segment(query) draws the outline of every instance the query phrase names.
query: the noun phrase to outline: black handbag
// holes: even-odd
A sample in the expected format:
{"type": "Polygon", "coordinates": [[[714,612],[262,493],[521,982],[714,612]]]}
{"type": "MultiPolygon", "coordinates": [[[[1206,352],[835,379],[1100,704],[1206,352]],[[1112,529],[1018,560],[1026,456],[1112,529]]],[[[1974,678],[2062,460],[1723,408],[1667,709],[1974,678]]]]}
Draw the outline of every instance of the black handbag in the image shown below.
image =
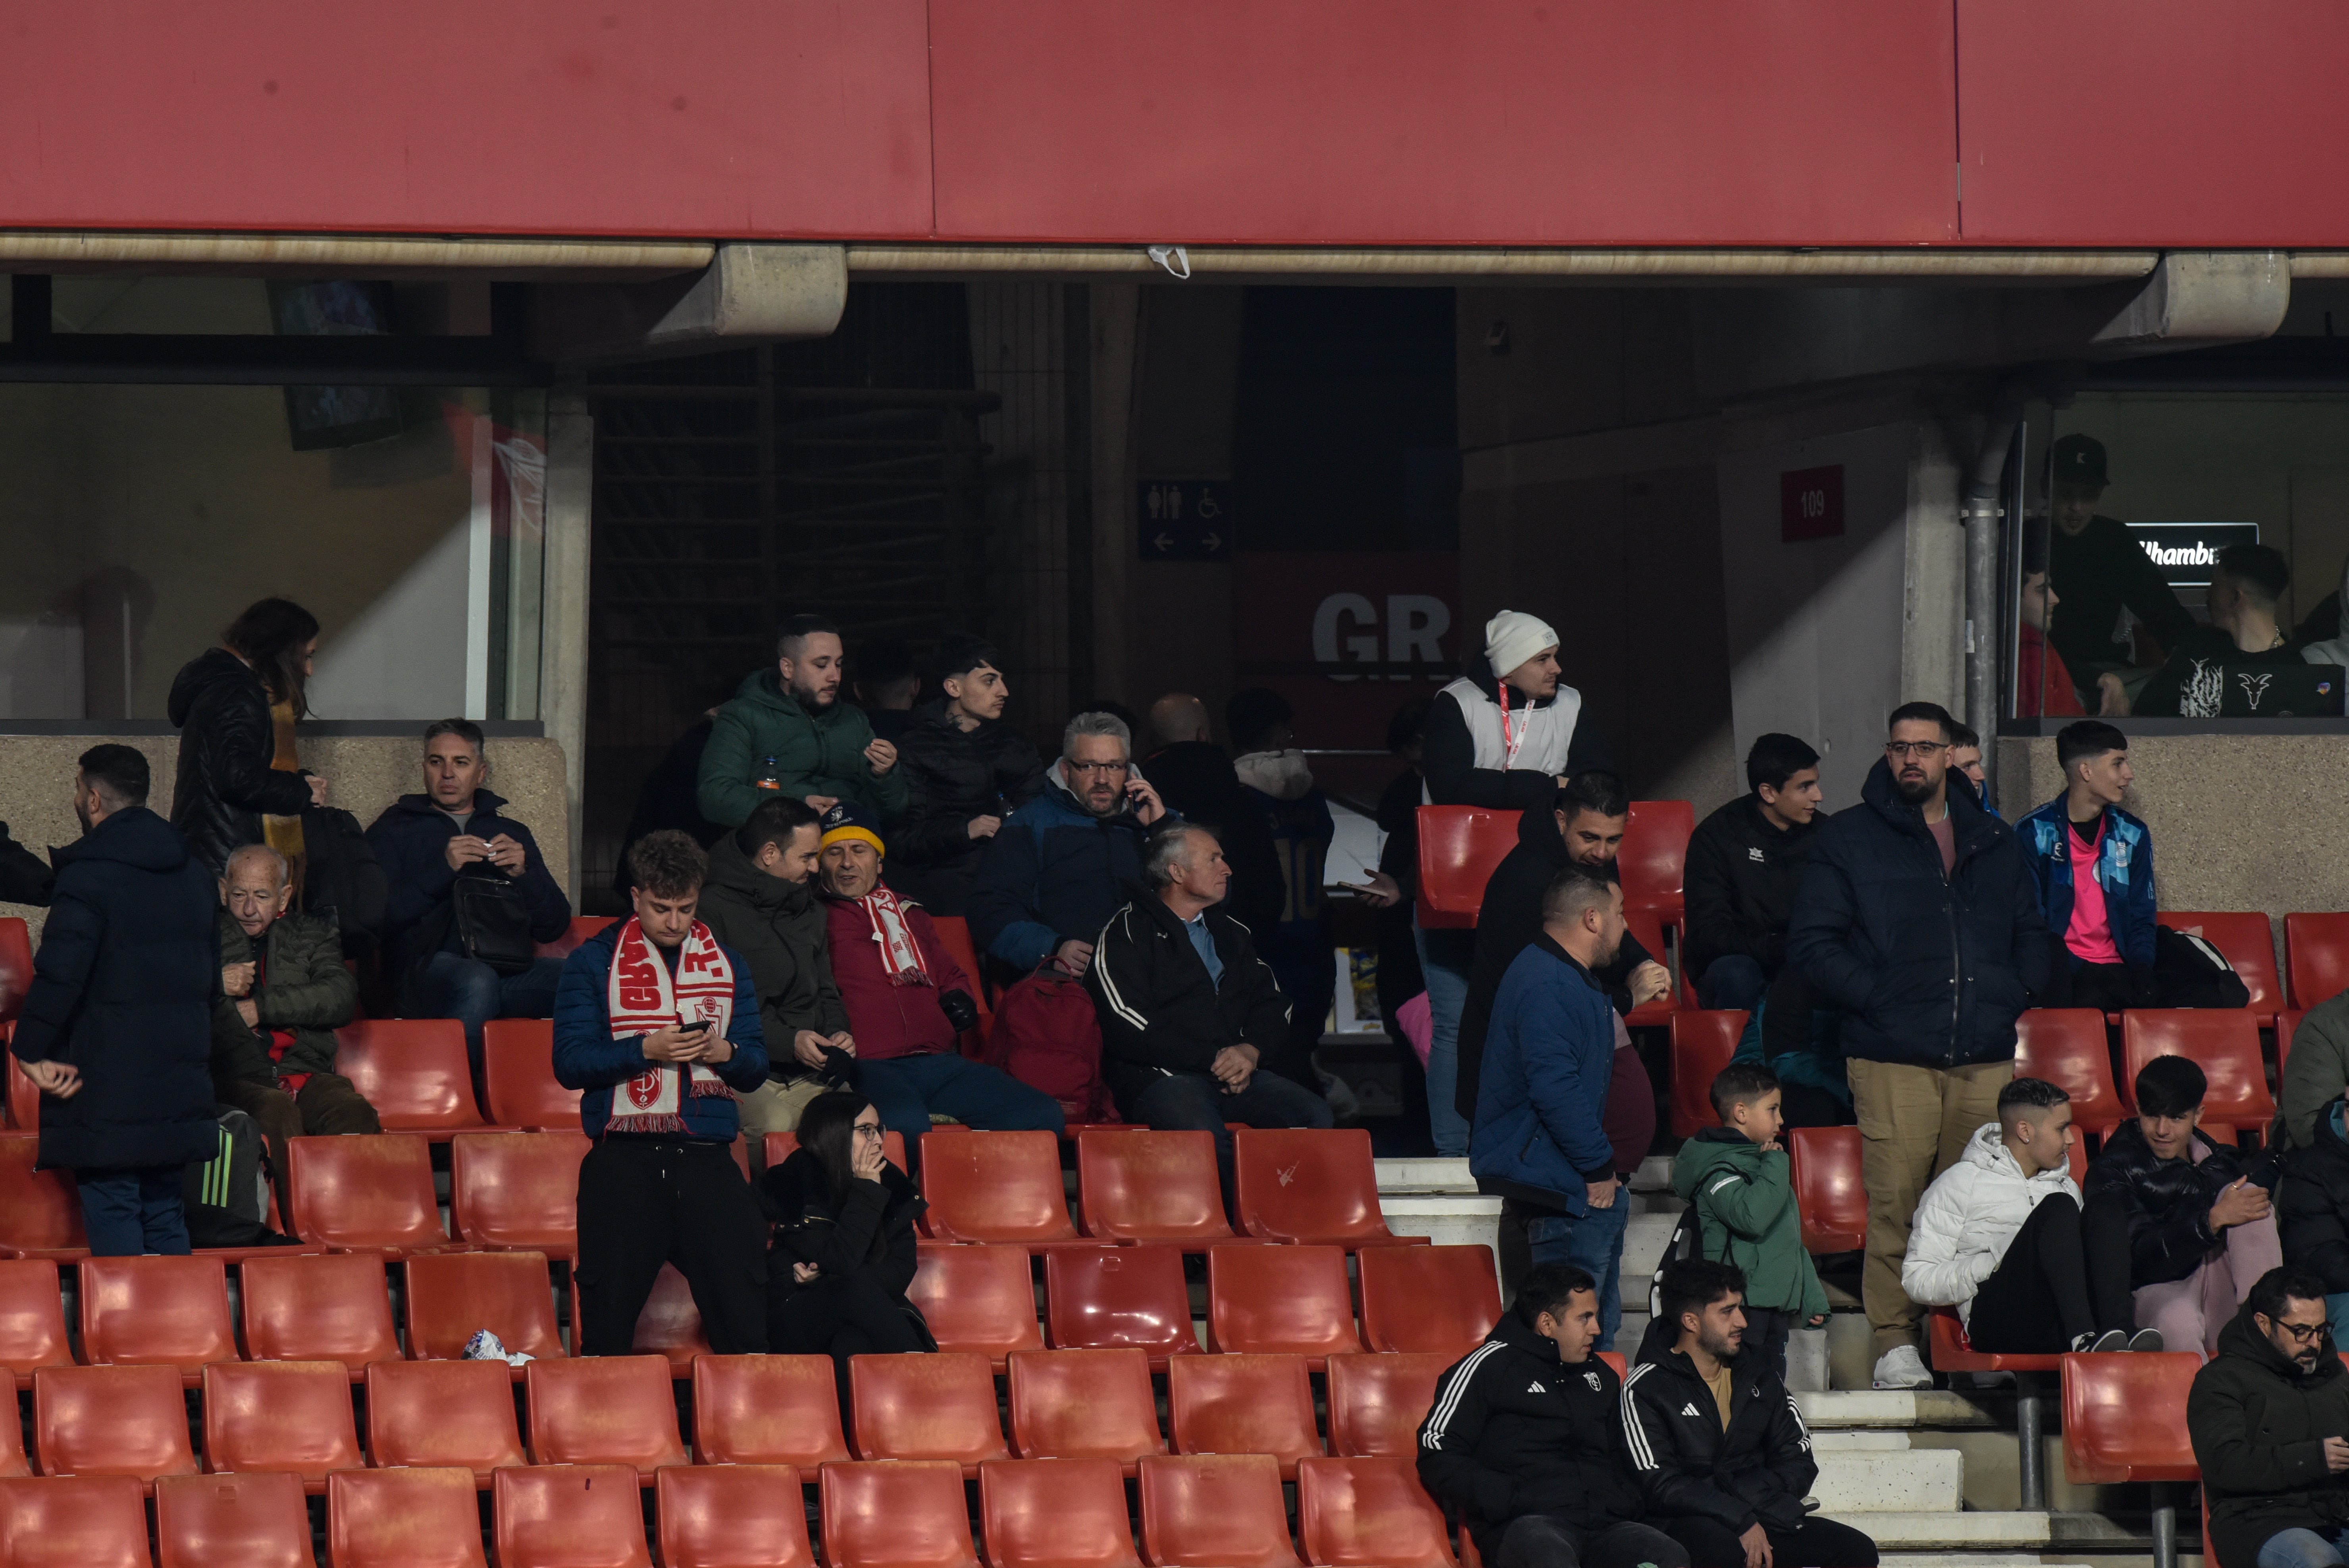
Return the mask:
{"type": "Polygon", "coordinates": [[[502,975],[518,975],[530,967],[536,955],[528,903],[520,885],[502,873],[459,875],[451,887],[451,916],[460,950],[468,957],[485,965],[502,975]]]}

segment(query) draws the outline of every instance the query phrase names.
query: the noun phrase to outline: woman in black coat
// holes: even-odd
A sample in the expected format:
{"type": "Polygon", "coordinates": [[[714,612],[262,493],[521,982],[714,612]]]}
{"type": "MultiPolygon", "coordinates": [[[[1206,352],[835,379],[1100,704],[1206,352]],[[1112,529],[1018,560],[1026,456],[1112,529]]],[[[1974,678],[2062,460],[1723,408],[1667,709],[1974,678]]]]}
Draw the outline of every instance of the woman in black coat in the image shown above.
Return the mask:
{"type": "Polygon", "coordinates": [[[761,1198],[777,1229],[769,1257],[769,1352],[779,1354],[826,1354],[834,1357],[844,1418],[849,1408],[849,1359],[852,1356],[934,1351],[937,1345],[906,1294],[918,1264],[915,1221],[926,1205],[906,1175],[884,1159],[884,1131],[878,1109],[859,1093],[834,1091],[810,1100],[798,1123],[799,1150],[761,1178],[761,1198]]]}
{"type": "Polygon", "coordinates": [[[249,606],[223,634],[223,647],[210,650],[181,668],[175,679],[166,712],[181,735],[171,820],[196,856],[217,878],[233,850],[266,841],[295,863],[295,885],[301,885],[301,812],[325,801],[326,781],[301,770],[293,757],[293,724],[307,715],[304,686],[311,673],[320,628],[314,615],[292,601],[272,598],[249,606]]]}

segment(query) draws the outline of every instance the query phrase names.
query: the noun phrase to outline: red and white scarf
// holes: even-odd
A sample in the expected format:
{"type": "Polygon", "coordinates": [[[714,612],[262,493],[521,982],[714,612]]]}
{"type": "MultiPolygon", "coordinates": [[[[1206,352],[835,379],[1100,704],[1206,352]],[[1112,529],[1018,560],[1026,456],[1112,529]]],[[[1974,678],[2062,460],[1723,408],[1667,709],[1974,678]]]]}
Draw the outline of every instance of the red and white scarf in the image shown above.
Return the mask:
{"type": "MultiPolygon", "coordinates": [[[[719,1036],[728,1032],[735,991],[731,965],[707,924],[695,921],[680,950],[675,976],[632,914],[621,929],[607,980],[607,1012],[614,1039],[636,1038],[674,1025],[707,1020],[719,1036]]],[[[681,1112],[686,1096],[734,1096],[734,1091],[704,1064],[653,1064],[616,1090],[606,1131],[649,1133],[687,1131],[681,1112]]]]}
{"type": "Polygon", "coordinates": [[[886,887],[876,884],[874,891],[856,902],[873,925],[872,940],[878,945],[885,975],[891,984],[901,986],[935,985],[935,981],[928,974],[906,915],[907,907],[886,887]]]}

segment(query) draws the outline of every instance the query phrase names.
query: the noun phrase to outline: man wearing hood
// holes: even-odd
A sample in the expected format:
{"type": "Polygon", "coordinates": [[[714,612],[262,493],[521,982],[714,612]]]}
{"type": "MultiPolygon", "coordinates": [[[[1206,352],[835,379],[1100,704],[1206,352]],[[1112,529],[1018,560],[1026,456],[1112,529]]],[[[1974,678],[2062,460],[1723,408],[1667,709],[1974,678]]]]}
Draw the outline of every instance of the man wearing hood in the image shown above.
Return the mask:
{"type": "Polygon", "coordinates": [[[1042,792],[1043,766],[1033,745],[1001,719],[1009,695],[994,646],[972,636],[948,638],[939,655],[942,696],[914,709],[898,748],[911,807],[905,822],[893,830],[890,880],[935,915],[964,916],[979,861],[1008,815],[1042,792]]]}
{"type": "Polygon", "coordinates": [[[1948,782],[1953,719],[1938,705],[1918,701],[1892,712],[1885,757],[1868,773],[1859,804],[1834,815],[1816,836],[1787,934],[1785,953],[1819,998],[1841,1009],[1840,1041],[1863,1146],[1863,1177],[1870,1202],[1862,1292],[1877,1348],[1876,1387],[1909,1389],[1930,1385],[1918,1348],[1920,1310],[1900,1288],[1912,1212],[1929,1181],[1961,1158],[1977,1129],[1994,1119],[1998,1093],[2013,1075],[2016,1018],[2046,979],[2048,937],[2013,831],[1981,807],[1970,786],[1948,782]]]}
{"type": "Polygon", "coordinates": [[[1287,1045],[1270,1054],[1265,1066],[1309,1088],[1320,1088],[1313,1057],[1335,996],[1335,944],[1324,896],[1325,862],[1336,830],[1327,799],[1293,740],[1293,708],[1278,693],[1259,686],[1237,693],[1226,706],[1226,727],[1241,755],[1235,759],[1239,810],[1251,814],[1274,846],[1282,894],[1275,919],[1254,930],[1256,946],[1292,1004],[1291,1026],[1287,1045]]]}
{"type": "Polygon", "coordinates": [[[704,818],[726,827],[740,826],[772,791],[801,799],[820,813],[843,799],[853,799],[891,822],[905,814],[910,800],[895,745],[876,738],[864,710],[840,700],[844,651],[838,625],[820,616],[803,614],[789,620],[779,640],[777,667],[747,676],[734,698],[719,708],[700,763],[697,802],[704,818]]]}
{"type": "Polygon", "coordinates": [[[2349,1376],[2326,1329],[2323,1282],[2300,1268],[2279,1266],[2262,1275],[2219,1336],[2217,1354],[2195,1376],[2187,1407],[2187,1425],[2201,1476],[2216,1568],[2323,1568],[2343,1563],[2349,1549],[2349,1376]]]}

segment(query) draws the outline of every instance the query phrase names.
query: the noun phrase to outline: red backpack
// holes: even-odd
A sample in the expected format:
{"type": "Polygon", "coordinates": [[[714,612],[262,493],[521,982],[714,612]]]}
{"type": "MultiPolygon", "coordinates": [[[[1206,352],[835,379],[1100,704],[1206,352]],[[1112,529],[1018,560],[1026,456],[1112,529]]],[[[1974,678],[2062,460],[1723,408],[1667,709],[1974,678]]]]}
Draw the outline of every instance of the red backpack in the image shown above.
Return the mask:
{"type": "Polygon", "coordinates": [[[1012,985],[999,996],[983,1060],[1059,1101],[1070,1122],[1097,1122],[1115,1120],[1115,1108],[1101,1074],[1102,1039],[1092,998],[1081,983],[1047,965],[1012,985]]]}

